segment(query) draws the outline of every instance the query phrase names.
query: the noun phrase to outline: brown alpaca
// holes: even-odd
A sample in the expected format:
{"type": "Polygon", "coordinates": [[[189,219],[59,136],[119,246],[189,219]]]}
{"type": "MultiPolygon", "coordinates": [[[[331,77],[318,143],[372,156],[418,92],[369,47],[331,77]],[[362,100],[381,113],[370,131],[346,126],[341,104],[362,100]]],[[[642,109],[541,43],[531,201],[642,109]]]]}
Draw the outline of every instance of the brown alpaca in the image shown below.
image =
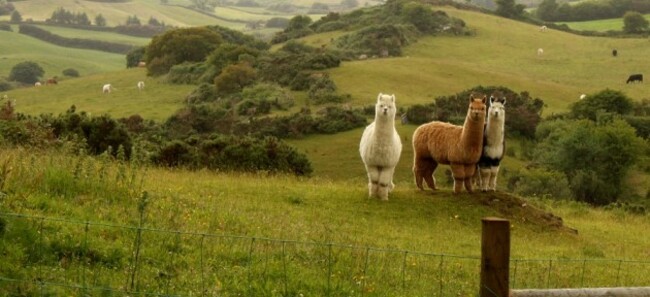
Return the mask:
{"type": "Polygon", "coordinates": [[[482,152],[484,125],[486,114],[486,95],[471,94],[468,111],[463,127],[436,121],[421,125],[414,131],[413,138],[414,163],[413,170],[416,184],[419,189],[424,190],[422,183],[423,179],[432,190],[436,190],[435,180],[433,174],[439,164],[449,164],[454,178],[454,193],[460,193],[464,184],[466,190],[471,193],[472,189],[471,180],[482,152]]]}

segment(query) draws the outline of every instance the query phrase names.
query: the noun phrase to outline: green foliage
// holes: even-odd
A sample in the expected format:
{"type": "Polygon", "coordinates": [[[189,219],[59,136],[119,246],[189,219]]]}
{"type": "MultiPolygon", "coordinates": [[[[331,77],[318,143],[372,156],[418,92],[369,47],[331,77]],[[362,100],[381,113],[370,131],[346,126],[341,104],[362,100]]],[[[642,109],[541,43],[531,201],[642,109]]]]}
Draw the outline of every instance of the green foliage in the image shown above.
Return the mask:
{"type": "Polygon", "coordinates": [[[543,0],[539,5],[536,10],[535,13],[538,18],[545,21],[555,21],[556,19],[556,10],[557,12],[559,6],[558,5],[556,0],[543,0]]]}
{"type": "Polygon", "coordinates": [[[128,52],[132,47],[131,45],[91,39],[69,38],[64,37],[51,33],[48,31],[32,25],[21,24],[19,27],[19,33],[28,35],[54,44],[67,47],[89,49],[99,50],[112,53],[118,53],[122,54],[128,52]]]}
{"type": "Polygon", "coordinates": [[[631,0],[601,1],[581,1],[574,4],[564,3],[560,5],[554,0],[544,0],[539,6],[536,12],[537,17],[545,21],[581,21],[607,19],[618,18],[623,17],[627,12],[632,11],[640,13],[646,13],[650,12],[650,2],[645,1],[631,0]]]}
{"type": "Polygon", "coordinates": [[[218,93],[223,94],[230,94],[240,92],[245,87],[254,83],[257,78],[256,70],[246,63],[240,63],[227,66],[214,80],[214,83],[218,93]]]}
{"type": "Polygon", "coordinates": [[[622,190],[622,182],[628,170],[639,158],[642,146],[642,140],[635,135],[635,130],[622,120],[616,119],[610,122],[595,123],[587,120],[556,120],[543,123],[537,131],[540,142],[537,148],[535,159],[549,168],[562,172],[567,176],[573,195],[574,199],[596,205],[605,205],[617,200],[622,190]]]}
{"type": "Polygon", "coordinates": [[[173,115],[166,120],[163,126],[168,139],[181,139],[193,134],[208,134],[216,132],[225,133],[230,133],[230,129],[233,120],[228,117],[228,111],[221,107],[215,105],[201,104],[194,104],[179,110],[173,115]]]}
{"type": "Polygon", "coordinates": [[[139,63],[140,62],[145,60],[145,51],[146,47],[142,46],[144,47],[135,47],[130,50],[129,51],[126,55],[126,67],[129,68],[137,67],[139,63]]]}
{"type": "Polygon", "coordinates": [[[194,104],[203,102],[207,102],[216,101],[218,97],[214,84],[202,83],[195,89],[186,97],[186,101],[190,104],[194,104]]]}
{"type": "Polygon", "coordinates": [[[166,77],[166,81],[171,83],[178,84],[197,84],[201,81],[201,77],[205,74],[207,65],[203,63],[197,63],[183,62],[185,63],[178,64],[171,67],[167,76],[166,77]]]}
{"type": "Polygon", "coordinates": [[[528,197],[540,197],[558,199],[568,199],[572,197],[572,194],[565,174],[561,172],[542,168],[532,168],[528,169],[518,170],[512,173],[509,173],[507,177],[508,189],[520,195],[528,197]]]}
{"type": "Polygon", "coordinates": [[[136,15],[131,15],[133,16],[128,16],[125,25],[128,26],[139,26],[141,25],[141,21],[139,19],[136,15]]]}
{"type": "Polygon", "coordinates": [[[101,14],[97,14],[95,18],[95,25],[101,27],[105,27],[107,24],[105,17],[101,14]]]}
{"type": "Polygon", "coordinates": [[[33,84],[39,80],[45,73],[42,67],[38,64],[34,62],[30,61],[26,61],[17,64],[13,66],[8,78],[11,81],[16,81],[27,84],[33,84]]]}
{"type": "Polygon", "coordinates": [[[4,31],[13,32],[13,30],[10,24],[3,23],[1,24],[0,25],[0,30],[4,31]]]}
{"type": "Polygon", "coordinates": [[[645,139],[650,139],[650,116],[625,116],[624,118],[627,123],[631,126],[635,128],[637,135],[638,136],[645,139]]]}
{"type": "Polygon", "coordinates": [[[508,18],[512,18],[514,19],[522,17],[526,5],[520,4],[516,4],[514,0],[496,0],[497,9],[496,10],[496,14],[508,18]]]}
{"type": "Polygon", "coordinates": [[[222,37],[217,33],[205,27],[196,27],[192,28],[185,28],[170,30],[161,35],[154,37],[146,49],[146,62],[149,75],[160,75],[168,72],[172,66],[184,62],[199,62],[204,60],[208,54],[218,47],[222,41],[222,37]]]}
{"type": "Polygon", "coordinates": [[[12,89],[14,89],[13,88],[12,84],[5,79],[4,78],[0,78],[0,92],[8,91],[12,89]]]}
{"type": "Polygon", "coordinates": [[[241,97],[245,99],[251,100],[256,102],[267,101],[273,106],[281,110],[286,110],[294,105],[294,99],[292,93],[276,84],[263,83],[259,83],[254,85],[245,87],[241,93],[241,97]]]}
{"type": "Polygon", "coordinates": [[[596,122],[598,114],[603,112],[621,115],[629,114],[632,110],[633,106],[633,102],[631,98],[627,97],[623,92],[609,89],[607,89],[588,96],[583,100],[577,101],[570,106],[571,112],[571,116],[578,119],[589,119],[596,122]]]}
{"type": "Polygon", "coordinates": [[[311,85],[307,93],[308,93],[308,97],[311,103],[315,104],[336,103],[342,103],[350,99],[351,97],[337,94],[336,90],[337,90],[335,83],[330,79],[328,75],[324,75],[315,79],[311,85]]]}
{"type": "Polygon", "coordinates": [[[311,34],[314,32],[308,27],[312,22],[311,17],[304,15],[297,15],[289,20],[287,27],[281,32],[276,33],[271,40],[271,44],[275,44],[284,42],[289,40],[306,36],[311,34]]]}
{"type": "Polygon", "coordinates": [[[265,24],[265,27],[268,28],[278,28],[285,29],[289,24],[289,19],[278,17],[275,17],[268,19],[265,24]]]}
{"type": "Polygon", "coordinates": [[[243,62],[249,57],[253,57],[253,61],[245,61],[253,65],[255,61],[254,61],[262,52],[258,49],[244,44],[222,43],[219,47],[214,50],[207,58],[206,64],[210,66],[210,68],[203,79],[206,81],[213,81],[215,77],[221,73],[223,69],[232,64],[243,62]]]}
{"type": "Polygon", "coordinates": [[[155,163],[171,167],[184,166],[191,168],[206,168],[214,170],[237,171],[256,171],[283,172],[303,176],[309,176],[313,170],[309,161],[305,156],[275,137],[266,137],[262,139],[256,138],[215,134],[204,140],[188,140],[191,142],[174,141],[166,145],[152,157],[155,163]]]}
{"type": "Polygon", "coordinates": [[[411,43],[414,39],[416,28],[411,25],[372,25],[364,28],[356,32],[345,35],[335,40],[335,45],[343,50],[350,51],[356,55],[360,54],[373,55],[382,57],[391,56],[400,56],[402,52],[402,47],[411,43]]]}
{"type": "Polygon", "coordinates": [[[640,13],[635,11],[631,11],[626,13],[623,17],[624,24],[623,31],[626,33],[642,33],[648,31],[649,25],[650,27],[650,22],[640,13]]]}
{"type": "Polygon", "coordinates": [[[62,71],[62,73],[64,76],[73,77],[79,77],[80,75],[78,71],[76,69],[72,68],[67,68],[62,71]]]}
{"type": "Polygon", "coordinates": [[[89,26],[91,23],[86,13],[76,13],[72,12],[60,7],[59,9],[55,10],[50,18],[45,21],[55,23],[62,24],[71,24],[89,26]]]}
{"type": "Polygon", "coordinates": [[[17,23],[22,22],[22,15],[16,10],[14,10],[11,14],[10,21],[14,23],[17,23]]]}

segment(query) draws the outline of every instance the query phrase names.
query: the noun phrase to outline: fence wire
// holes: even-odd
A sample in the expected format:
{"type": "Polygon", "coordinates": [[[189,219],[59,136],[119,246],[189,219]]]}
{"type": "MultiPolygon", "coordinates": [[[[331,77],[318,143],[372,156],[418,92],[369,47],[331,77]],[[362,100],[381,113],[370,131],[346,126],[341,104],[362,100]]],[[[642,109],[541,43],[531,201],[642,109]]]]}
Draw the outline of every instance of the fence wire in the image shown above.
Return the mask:
{"type": "MultiPolygon", "coordinates": [[[[148,228],[141,218],[139,226],[130,226],[5,213],[0,213],[5,223],[1,238],[0,296],[292,296],[477,296],[479,287],[480,261],[479,256],[462,256],[330,243],[309,242],[256,237],[224,235],[148,228]]],[[[650,262],[613,260],[528,260],[516,259],[511,261],[511,288],[560,288],[592,286],[650,286],[650,262]]]]}

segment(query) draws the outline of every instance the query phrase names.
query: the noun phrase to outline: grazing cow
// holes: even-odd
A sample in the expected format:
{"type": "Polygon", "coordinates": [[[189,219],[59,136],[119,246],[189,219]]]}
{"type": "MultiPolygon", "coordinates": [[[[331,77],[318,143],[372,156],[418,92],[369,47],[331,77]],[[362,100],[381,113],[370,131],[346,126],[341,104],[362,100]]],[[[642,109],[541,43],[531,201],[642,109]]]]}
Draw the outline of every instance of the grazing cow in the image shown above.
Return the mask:
{"type": "Polygon", "coordinates": [[[581,100],[585,98],[586,98],[586,94],[581,94],[579,98],[581,100]]]}
{"type": "Polygon", "coordinates": [[[545,32],[547,30],[547,26],[544,25],[539,28],[540,32],[545,32]]]}
{"type": "Polygon", "coordinates": [[[34,86],[36,87],[40,87],[42,85],[41,82],[35,82],[34,86]]]}
{"type": "Polygon", "coordinates": [[[112,89],[112,85],[110,84],[107,84],[103,85],[102,89],[103,93],[111,93],[112,89]]]}
{"type": "Polygon", "coordinates": [[[58,84],[57,79],[55,78],[51,78],[46,81],[46,85],[58,84]]]}
{"type": "Polygon", "coordinates": [[[617,56],[617,51],[618,50],[614,49],[612,51],[612,56],[615,57],[617,56]]]}
{"type": "Polygon", "coordinates": [[[629,76],[626,82],[626,84],[632,82],[638,81],[639,82],[643,82],[643,75],[641,74],[633,74],[629,76]]]}
{"type": "Polygon", "coordinates": [[[543,55],[544,51],[542,48],[538,48],[537,53],[538,57],[539,56],[543,55]]]}
{"type": "Polygon", "coordinates": [[[145,85],[143,81],[139,81],[137,84],[137,87],[139,91],[142,91],[144,89],[145,85]]]}

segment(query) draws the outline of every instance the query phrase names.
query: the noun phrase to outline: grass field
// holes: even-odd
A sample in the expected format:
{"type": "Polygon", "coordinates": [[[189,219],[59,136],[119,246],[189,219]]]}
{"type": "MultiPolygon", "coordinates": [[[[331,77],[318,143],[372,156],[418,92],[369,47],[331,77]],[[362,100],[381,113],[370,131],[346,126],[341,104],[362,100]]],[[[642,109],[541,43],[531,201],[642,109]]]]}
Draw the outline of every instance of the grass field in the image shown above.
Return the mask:
{"type": "Polygon", "coordinates": [[[106,72],[77,79],[71,79],[60,81],[58,85],[52,86],[30,87],[9,92],[11,98],[16,100],[18,111],[22,113],[37,115],[43,113],[50,113],[57,114],[65,112],[70,106],[75,105],[78,111],[86,111],[95,115],[108,114],[115,118],[126,117],[137,114],[147,119],[163,121],[180,108],[185,97],[195,87],[187,85],[173,85],[162,83],[158,80],[147,77],[145,68],[136,68],[117,72],[106,72]],[[102,86],[107,83],[111,83],[115,90],[109,94],[102,94],[102,86]],[[141,80],[145,82],[145,89],[141,92],[136,88],[136,83],[141,80]]]}
{"type": "MultiPolygon", "coordinates": [[[[558,22],[558,24],[564,24],[568,25],[571,29],[585,31],[595,31],[599,32],[614,31],[622,31],[624,26],[623,18],[617,18],[615,19],[609,19],[589,21],[577,22],[558,22]]],[[[643,16],[650,21],[650,13],[643,16]]]]}
{"type": "Polygon", "coordinates": [[[151,40],[150,38],[137,37],[110,32],[94,31],[76,29],[63,27],[39,25],[37,27],[63,37],[68,38],[75,38],[104,41],[137,46],[143,46],[148,44],[151,40]]]}
{"type": "Polygon", "coordinates": [[[32,61],[38,63],[45,71],[45,78],[56,76],[62,77],[62,70],[69,68],[74,68],[83,76],[98,73],[102,73],[114,71],[125,68],[126,62],[124,55],[114,54],[97,51],[67,48],[53,45],[31,37],[15,32],[0,31],[0,39],[6,41],[0,48],[0,76],[8,77],[13,66],[24,61],[32,61]]]}
{"type": "Polygon", "coordinates": [[[503,85],[517,92],[528,91],[532,96],[542,98],[546,103],[545,115],[564,110],[582,94],[597,92],[608,88],[622,91],[634,99],[639,100],[648,97],[644,84],[624,84],[630,73],[649,73],[650,65],[645,63],[646,39],[589,38],[552,30],[541,32],[534,26],[473,12],[450,9],[443,9],[450,15],[462,18],[477,35],[470,37],[444,36],[424,38],[406,48],[403,57],[350,62],[330,71],[341,92],[353,94],[354,104],[371,104],[377,93],[396,93],[398,106],[430,102],[437,96],[453,94],[478,85],[503,85]],[[613,58],[610,51],[614,48],[618,49],[619,57],[613,58]],[[538,48],[545,49],[542,57],[536,54],[538,48]]]}

